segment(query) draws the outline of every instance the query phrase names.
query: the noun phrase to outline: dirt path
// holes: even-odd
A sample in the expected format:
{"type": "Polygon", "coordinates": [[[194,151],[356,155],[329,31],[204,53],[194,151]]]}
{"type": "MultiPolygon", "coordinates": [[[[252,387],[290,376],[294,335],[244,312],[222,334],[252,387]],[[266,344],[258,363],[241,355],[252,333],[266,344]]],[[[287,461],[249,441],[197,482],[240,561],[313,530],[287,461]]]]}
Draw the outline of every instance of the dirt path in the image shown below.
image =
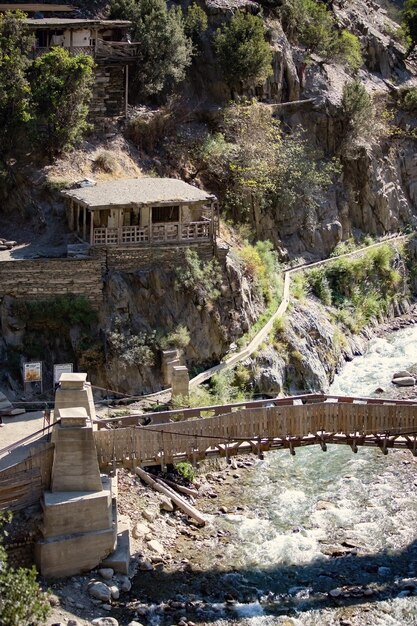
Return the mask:
{"type": "Polygon", "coordinates": [[[19,462],[25,458],[29,453],[30,447],[33,446],[34,439],[14,450],[10,452],[1,452],[5,448],[30,435],[40,430],[43,425],[43,412],[41,411],[27,413],[13,417],[3,417],[3,427],[0,429],[0,470],[19,462]]]}

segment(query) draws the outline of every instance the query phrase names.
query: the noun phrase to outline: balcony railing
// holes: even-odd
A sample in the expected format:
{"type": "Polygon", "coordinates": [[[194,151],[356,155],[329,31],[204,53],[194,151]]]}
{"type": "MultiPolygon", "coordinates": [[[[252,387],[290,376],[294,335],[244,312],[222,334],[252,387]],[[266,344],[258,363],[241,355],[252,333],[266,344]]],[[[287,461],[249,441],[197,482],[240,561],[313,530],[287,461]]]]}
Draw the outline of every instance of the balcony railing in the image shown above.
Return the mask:
{"type": "Polygon", "coordinates": [[[82,53],[95,57],[98,59],[107,59],[115,61],[125,61],[134,60],[138,53],[139,47],[139,43],[119,42],[114,42],[99,40],[96,47],[94,46],[58,46],[60,45],[45,47],[34,47],[31,54],[32,58],[36,58],[45,54],[50,51],[55,47],[63,47],[74,55],[82,53]]]}
{"type": "Polygon", "coordinates": [[[48,47],[36,47],[32,49],[31,55],[33,59],[37,58],[49,52],[56,47],[64,47],[70,54],[75,55],[82,53],[90,56],[94,56],[94,46],[75,46],[71,47],[61,46],[50,46],[48,47]]]}
{"type": "Polygon", "coordinates": [[[165,242],[206,241],[210,240],[212,235],[212,223],[208,220],[185,223],[168,223],[154,224],[150,227],[126,226],[119,228],[94,228],[92,241],[94,245],[100,245],[151,244],[160,244],[165,242]]]}

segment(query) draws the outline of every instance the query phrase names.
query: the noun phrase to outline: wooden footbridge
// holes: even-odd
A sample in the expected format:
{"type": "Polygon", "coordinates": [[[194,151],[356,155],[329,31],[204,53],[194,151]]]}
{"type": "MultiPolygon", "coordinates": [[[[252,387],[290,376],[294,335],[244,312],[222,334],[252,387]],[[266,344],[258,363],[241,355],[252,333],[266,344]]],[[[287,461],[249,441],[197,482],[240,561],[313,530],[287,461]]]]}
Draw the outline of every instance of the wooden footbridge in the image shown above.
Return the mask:
{"type": "MultiPolygon", "coordinates": [[[[267,451],[286,448],[294,455],[297,447],[318,444],[324,452],[329,444],[346,444],[356,453],[360,446],[375,446],[386,455],[390,448],[405,448],[417,456],[417,400],[391,400],[345,397],[321,394],[309,394],[294,397],[254,401],[223,405],[137,415],[112,419],[94,420],[94,436],[100,468],[105,472],[118,467],[131,468],[173,464],[186,460],[194,463],[212,457],[230,457],[234,455],[252,453],[261,457],[267,451]]],[[[53,424],[0,451],[4,454],[18,447],[31,445],[25,459],[0,471],[0,510],[6,508],[17,510],[38,501],[44,491],[50,488],[54,445],[45,441],[45,435],[53,424]]]]}
{"type": "Polygon", "coordinates": [[[389,448],[399,447],[408,449],[417,456],[417,401],[345,397],[320,394],[310,394],[294,397],[218,406],[133,416],[117,419],[97,421],[98,430],[94,433],[100,466],[104,470],[110,466],[145,466],[173,464],[185,460],[195,463],[201,460],[217,456],[227,457],[238,454],[254,453],[260,456],[267,451],[286,448],[294,455],[296,447],[319,444],[324,452],[329,444],[344,444],[350,446],[353,452],[357,452],[359,446],[372,446],[380,448],[385,455],[389,448]]]}

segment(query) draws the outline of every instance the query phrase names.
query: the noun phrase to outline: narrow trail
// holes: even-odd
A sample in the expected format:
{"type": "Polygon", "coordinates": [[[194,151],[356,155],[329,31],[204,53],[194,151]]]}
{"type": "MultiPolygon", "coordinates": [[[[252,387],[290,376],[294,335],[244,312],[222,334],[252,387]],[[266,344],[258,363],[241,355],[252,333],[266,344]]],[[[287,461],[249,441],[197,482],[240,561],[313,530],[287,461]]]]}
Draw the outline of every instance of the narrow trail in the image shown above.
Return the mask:
{"type": "MultiPolygon", "coordinates": [[[[290,296],[290,292],[291,278],[292,274],[328,264],[342,258],[349,258],[361,255],[363,253],[386,244],[408,239],[412,235],[390,235],[374,244],[346,253],[311,263],[301,264],[283,271],[284,281],[282,298],[281,302],[277,309],[251,340],[247,346],[240,351],[224,359],[218,364],[202,372],[190,380],[190,389],[193,389],[210,379],[214,374],[232,369],[239,363],[243,361],[252,355],[266,339],[273,328],[275,321],[282,318],[285,314],[291,301],[290,296]]],[[[171,387],[167,389],[140,397],[139,399],[144,401],[150,399],[161,402],[168,402],[171,398],[171,387]]]]}

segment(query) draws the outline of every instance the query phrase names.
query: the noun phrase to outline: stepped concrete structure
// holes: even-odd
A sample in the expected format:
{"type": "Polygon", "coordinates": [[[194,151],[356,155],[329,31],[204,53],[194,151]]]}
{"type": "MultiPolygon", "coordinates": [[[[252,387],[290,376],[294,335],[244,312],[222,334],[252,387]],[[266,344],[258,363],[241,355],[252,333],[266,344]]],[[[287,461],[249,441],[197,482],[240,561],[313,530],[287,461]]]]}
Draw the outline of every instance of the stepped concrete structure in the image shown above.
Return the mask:
{"type": "MultiPolygon", "coordinates": [[[[93,430],[94,407],[90,385],[86,381],[86,374],[63,374],[56,394],[54,435],[53,439],[55,446],[50,491],[44,492],[42,501],[43,511],[42,538],[36,546],[36,558],[41,574],[46,577],[58,577],[78,574],[92,569],[116,550],[118,533],[116,501],[112,493],[111,479],[100,475],[93,430]]],[[[126,572],[126,548],[120,553],[120,547],[117,559],[121,571],[126,572]]],[[[127,564],[129,557],[129,544],[127,540],[127,564]]],[[[124,528],[124,543],[126,544],[126,529],[124,528]]]]}

